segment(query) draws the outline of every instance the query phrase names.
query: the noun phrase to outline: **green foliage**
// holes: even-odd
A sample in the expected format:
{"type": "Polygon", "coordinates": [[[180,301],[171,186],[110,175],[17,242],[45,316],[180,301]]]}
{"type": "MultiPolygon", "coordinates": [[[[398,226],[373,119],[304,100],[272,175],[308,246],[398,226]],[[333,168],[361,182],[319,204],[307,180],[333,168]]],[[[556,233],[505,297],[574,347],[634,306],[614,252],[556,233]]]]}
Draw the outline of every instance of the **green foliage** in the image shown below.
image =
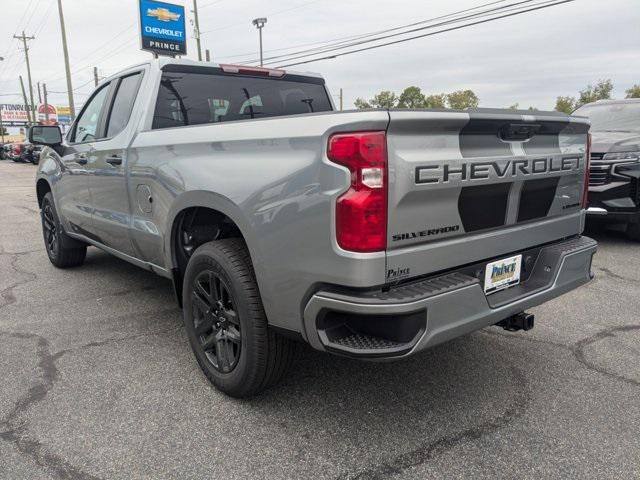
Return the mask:
{"type": "Polygon", "coordinates": [[[398,103],[398,96],[394,93],[390,91],[382,91],[376,95],[370,100],[370,104],[375,108],[382,108],[387,109],[396,107],[398,103]]]}
{"type": "Polygon", "coordinates": [[[635,84],[634,86],[626,90],[626,98],[640,98],[640,84],[635,84]]]}
{"type": "Polygon", "coordinates": [[[357,109],[378,108],[444,108],[448,107],[457,109],[474,108],[478,106],[479,100],[475,93],[471,90],[463,90],[447,94],[439,94],[425,95],[419,87],[415,86],[405,88],[399,96],[390,91],[382,91],[369,100],[357,98],[354,103],[357,109]]]}
{"type": "Polygon", "coordinates": [[[2,127],[1,129],[0,127],[0,134],[7,136],[8,136],[8,131],[6,127],[2,127]]]}
{"type": "Polygon", "coordinates": [[[415,86],[410,86],[405,89],[399,96],[398,107],[403,108],[425,108],[425,95],[422,93],[420,88],[415,86]]]}
{"type": "Polygon", "coordinates": [[[431,95],[425,97],[425,108],[446,108],[447,94],[435,94],[431,95]]]}
{"type": "Polygon", "coordinates": [[[518,110],[519,108],[519,103],[516,103],[508,107],[509,110],[518,110]]]}
{"type": "Polygon", "coordinates": [[[563,96],[559,96],[556,101],[555,110],[559,112],[562,112],[567,114],[571,114],[577,107],[577,103],[575,97],[563,96]]]}
{"type": "Polygon", "coordinates": [[[449,107],[453,109],[459,109],[474,108],[478,107],[479,103],[479,99],[475,93],[470,89],[453,92],[447,95],[447,99],[449,107]]]}
{"type": "Polygon", "coordinates": [[[594,86],[589,84],[586,89],[579,92],[578,107],[599,100],[610,99],[613,88],[612,80],[608,79],[606,80],[601,80],[594,86]]]}
{"type": "Polygon", "coordinates": [[[357,98],[354,102],[355,107],[358,109],[368,109],[372,108],[371,104],[365,100],[361,98],[357,98]]]}

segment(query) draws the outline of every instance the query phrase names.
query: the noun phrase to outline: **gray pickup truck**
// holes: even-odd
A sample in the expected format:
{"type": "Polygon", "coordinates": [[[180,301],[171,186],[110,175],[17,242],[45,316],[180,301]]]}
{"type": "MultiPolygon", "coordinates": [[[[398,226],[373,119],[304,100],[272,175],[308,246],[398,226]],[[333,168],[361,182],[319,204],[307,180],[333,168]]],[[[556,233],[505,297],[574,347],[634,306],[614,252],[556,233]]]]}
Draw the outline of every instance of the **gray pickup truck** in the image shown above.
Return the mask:
{"type": "Polygon", "coordinates": [[[46,250],[53,265],[64,268],[81,265],[91,245],[172,280],[184,315],[185,328],[198,363],[215,386],[233,397],[250,396],[276,382],[293,361],[295,340],[303,340],[315,349],[356,358],[383,360],[399,359],[484,327],[497,324],[512,330],[532,328],[533,317],[524,311],[589,282],[596,242],[584,236],[589,120],[547,112],[402,110],[336,111],[322,78],[313,74],[165,59],[134,66],[103,81],[91,95],[65,139],[56,127],[38,126],[30,129],[30,141],[45,145],[36,180],[46,250]]]}

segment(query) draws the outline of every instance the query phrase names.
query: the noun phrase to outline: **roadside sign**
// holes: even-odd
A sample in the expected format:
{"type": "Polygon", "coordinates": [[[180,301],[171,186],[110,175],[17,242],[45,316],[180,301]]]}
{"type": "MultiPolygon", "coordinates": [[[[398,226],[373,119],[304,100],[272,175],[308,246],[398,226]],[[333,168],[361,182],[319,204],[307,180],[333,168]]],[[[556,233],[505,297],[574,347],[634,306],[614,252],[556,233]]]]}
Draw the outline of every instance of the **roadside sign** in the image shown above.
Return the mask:
{"type": "Polygon", "coordinates": [[[37,111],[37,120],[39,124],[44,125],[57,125],[58,121],[58,115],[56,107],[54,105],[48,104],[46,106],[43,104],[39,104],[37,111]]]}
{"type": "Polygon", "coordinates": [[[27,109],[25,105],[19,104],[0,104],[0,115],[4,126],[20,126],[28,124],[28,116],[27,109]]]}
{"type": "Polygon", "coordinates": [[[160,55],[172,56],[186,54],[186,40],[185,13],[183,6],[154,0],[139,0],[140,23],[141,33],[141,49],[160,55]]]}

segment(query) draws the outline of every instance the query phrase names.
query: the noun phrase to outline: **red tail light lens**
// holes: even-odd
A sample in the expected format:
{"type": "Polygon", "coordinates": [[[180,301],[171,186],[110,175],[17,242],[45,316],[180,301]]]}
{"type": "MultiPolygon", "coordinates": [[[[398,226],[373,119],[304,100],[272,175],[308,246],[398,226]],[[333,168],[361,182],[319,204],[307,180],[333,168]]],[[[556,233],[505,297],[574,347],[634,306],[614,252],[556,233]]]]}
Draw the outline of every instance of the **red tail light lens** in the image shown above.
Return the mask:
{"type": "Polygon", "coordinates": [[[336,233],[338,245],[345,250],[357,252],[369,252],[384,251],[386,247],[387,209],[387,164],[386,135],[384,131],[334,134],[328,141],[328,158],[334,162],[347,167],[351,173],[351,184],[349,190],[338,198],[336,208],[336,233]]]}
{"type": "Polygon", "coordinates": [[[587,142],[585,152],[585,165],[584,186],[582,204],[583,209],[588,208],[588,193],[590,177],[590,166],[591,148],[592,138],[591,133],[587,133],[587,142]]]}

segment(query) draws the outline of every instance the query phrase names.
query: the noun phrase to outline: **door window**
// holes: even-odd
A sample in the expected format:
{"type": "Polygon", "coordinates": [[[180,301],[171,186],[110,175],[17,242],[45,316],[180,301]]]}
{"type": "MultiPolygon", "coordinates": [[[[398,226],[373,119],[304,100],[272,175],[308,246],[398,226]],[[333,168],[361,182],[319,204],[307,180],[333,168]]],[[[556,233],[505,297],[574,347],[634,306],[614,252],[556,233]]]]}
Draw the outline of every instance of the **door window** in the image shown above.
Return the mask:
{"type": "Polygon", "coordinates": [[[141,72],[122,78],[119,84],[108,122],[107,131],[107,137],[110,138],[123,131],[128,123],[138,91],[141,76],[141,72]]]}
{"type": "Polygon", "coordinates": [[[78,120],[75,128],[73,142],[78,143],[90,142],[103,137],[98,131],[100,115],[108,95],[109,89],[109,85],[105,85],[93,96],[89,103],[85,108],[78,120]]]}

